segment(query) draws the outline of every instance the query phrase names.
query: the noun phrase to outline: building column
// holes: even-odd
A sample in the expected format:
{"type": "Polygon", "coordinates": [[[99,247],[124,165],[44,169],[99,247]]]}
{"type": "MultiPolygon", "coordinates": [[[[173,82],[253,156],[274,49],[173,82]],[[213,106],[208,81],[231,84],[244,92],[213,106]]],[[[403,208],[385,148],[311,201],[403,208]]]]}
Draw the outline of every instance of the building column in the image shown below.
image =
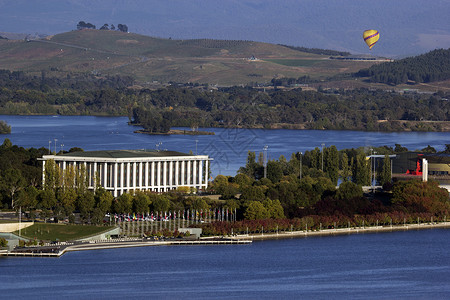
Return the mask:
{"type": "Polygon", "coordinates": [[[121,163],[120,164],[120,187],[122,191],[121,194],[123,193],[124,185],[124,169],[125,169],[124,165],[125,163],[123,162],[121,163]]]}
{"type": "Polygon", "coordinates": [[[118,163],[116,162],[113,164],[108,165],[108,175],[109,173],[108,180],[108,186],[111,187],[118,187],[119,183],[118,182],[117,176],[118,170],[118,163]]]}
{"type": "Polygon", "coordinates": [[[191,180],[191,170],[192,164],[191,166],[191,161],[187,161],[186,164],[187,162],[187,177],[186,182],[187,180],[187,185],[190,186],[192,181],[191,180]]]}
{"type": "Polygon", "coordinates": [[[209,161],[207,158],[205,161],[205,190],[208,186],[209,176],[209,161]]]}
{"type": "Polygon", "coordinates": [[[179,184],[179,163],[178,159],[175,163],[175,183],[174,181],[175,186],[178,186],[179,184]]]}
{"type": "Polygon", "coordinates": [[[185,186],[186,185],[185,180],[185,171],[186,173],[185,166],[185,161],[181,161],[181,173],[180,184],[181,186],[185,186]]]}
{"type": "Polygon", "coordinates": [[[196,187],[197,185],[197,166],[198,162],[199,161],[195,160],[191,163],[193,163],[193,186],[196,187]]]}
{"type": "Polygon", "coordinates": [[[139,162],[139,170],[138,175],[139,173],[138,180],[139,178],[138,182],[138,185],[139,189],[142,189],[143,185],[143,162],[139,162]]]}
{"type": "Polygon", "coordinates": [[[167,175],[168,171],[167,168],[168,164],[167,161],[164,161],[163,164],[163,191],[166,191],[167,185],[167,175]]]}
{"type": "Polygon", "coordinates": [[[151,164],[151,176],[150,180],[151,184],[150,185],[153,191],[155,189],[153,189],[155,185],[155,164],[154,160],[151,164]]]}
{"type": "Polygon", "coordinates": [[[127,162],[126,165],[126,186],[127,192],[130,188],[131,183],[130,172],[130,162],[127,162]]]}
{"type": "Polygon", "coordinates": [[[199,189],[203,189],[203,161],[201,160],[197,163],[199,164],[198,179],[199,177],[198,183],[199,189]]]}
{"type": "Polygon", "coordinates": [[[94,189],[95,190],[97,184],[100,184],[100,182],[98,183],[96,182],[97,176],[96,178],[97,166],[97,162],[94,162],[93,167],[93,177],[92,175],[93,180],[92,181],[94,189]]]}
{"type": "Polygon", "coordinates": [[[168,186],[171,187],[173,186],[173,161],[170,161],[169,164],[169,177],[168,186]]]}
{"type": "MultiPolygon", "coordinates": [[[[136,164],[138,163],[135,162],[130,162],[130,164],[132,164],[131,172],[132,174],[132,180],[131,185],[132,183],[132,189],[135,190],[136,188],[137,181],[136,178],[137,168],[136,164]]],[[[131,179],[130,180],[131,182],[131,179]]]]}
{"type": "Polygon", "coordinates": [[[147,160],[144,164],[144,179],[143,177],[144,182],[142,186],[146,189],[148,188],[148,162],[147,160]]]}
{"type": "Polygon", "coordinates": [[[117,174],[118,176],[118,164],[116,161],[114,164],[114,171],[112,175],[111,173],[111,178],[113,178],[114,182],[113,180],[114,184],[112,186],[114,189],[114,196],[117,197],[118,197],[118,188],[119,180],[117,174]],[[112,176],[114,173],[114,179],[112,176]]]}
{"type": "Polygon", "coordinates": [[[103,170],[102,175],[104,175],[100,177],[100,179],[102,182],[102,184],[101,184],[106,190],[107,186],[107,173],[108,175],[107,168],[107,162],[104,162],[103,165],[103,170]]]}
{"type": "Polygon", "coordinates": [[[157,170],[156,185],[158,188],[158,190],[161,185],[161,161],[158,161],[157,164],[157,170]]]}

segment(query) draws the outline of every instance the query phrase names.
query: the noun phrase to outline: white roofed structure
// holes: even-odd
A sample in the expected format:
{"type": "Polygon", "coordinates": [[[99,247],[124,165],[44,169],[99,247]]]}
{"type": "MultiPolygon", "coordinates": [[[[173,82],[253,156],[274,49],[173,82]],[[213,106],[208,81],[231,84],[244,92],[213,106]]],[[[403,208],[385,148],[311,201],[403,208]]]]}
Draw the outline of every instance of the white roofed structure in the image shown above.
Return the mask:
{"type": "Polygon", "coordinates": [[[45,183],[45,166],[47,160],[54,160],[62,171],[72,166],[76,170],[84,166],[89,189],[95,189],[97,177],[99,181],[99,185],[111,192],[115,198],[126,192],[137,190],[160,192],[164,192],[181,187],[195,188],[197,190],[204,190],[208,187],[209,160],[208,155],[194,155],[171,151],[145,150],[107,150],[101,151],[74,152],[57,155],[43,155],[43,179],[45,183]]]}

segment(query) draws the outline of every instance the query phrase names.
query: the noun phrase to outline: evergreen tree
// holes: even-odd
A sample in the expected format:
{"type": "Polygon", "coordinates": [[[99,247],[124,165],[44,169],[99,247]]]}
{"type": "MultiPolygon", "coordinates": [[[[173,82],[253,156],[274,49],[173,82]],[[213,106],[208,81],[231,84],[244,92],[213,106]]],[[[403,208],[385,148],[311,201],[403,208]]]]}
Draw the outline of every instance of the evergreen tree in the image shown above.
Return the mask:
{"type": "Polygon", "coordinates": [[[379,171],[380,176],[379,177],[379,182],[383,185],[391,182],[391,162],[388,154],[385,154],[385,156],[383,162],[381,173],[379,171]]]}
{"type": "Polygon", "coordinates": [[[247,163],[246,163],[245,167],[241,167],[238,172],[246,175],[253,179],[257,179],[260,178],[259,172],[260,172],[261,167],[256,161],[256,156],[255,152],[248,151],[247,163]]]}
{"type": "Polygon", "coordinates": [[[356,163],[354,164],[353,173],[353,182],[359,185],[365,186],[370,185],[370,169],[366,155],[362,152],[361,152],[357,154],[356,159],[356,163]]]}
{"type": "Polygon", "coordinates": [[[341,158],[341,168],[342,174],[341,172],[342,181],[345,182],[349,181],[351,174],[351,167],[348,160],[348,155],[344,152],[343,151],[341,158]]]}
{"type": "Polygon", "coordinates": [[[339,153],[337,149],[333,144],[332,146],[325,149],[324,158],[324,172],[326,173],[333,183],[337,185],[338,180],[339,176],[339,153]]]}

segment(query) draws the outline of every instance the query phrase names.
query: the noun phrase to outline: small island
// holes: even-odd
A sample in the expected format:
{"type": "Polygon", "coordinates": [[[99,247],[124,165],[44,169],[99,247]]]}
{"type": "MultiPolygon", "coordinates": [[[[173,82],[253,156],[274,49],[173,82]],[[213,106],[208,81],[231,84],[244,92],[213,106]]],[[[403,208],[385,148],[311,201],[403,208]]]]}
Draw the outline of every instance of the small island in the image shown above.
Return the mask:
{"type": "Polygon", "coordinates": [[[0,121],[0,134],[10,134],[11,132],[11,126],[6,123],[5,121],[1,120],[0,121]]]}
{"type": "Polygon", "coordinates": [[[134,131],[134,133],[138,133],[154,135],[215,135],[215,133],[214,132],[206,131],[202,131],[194,130],[196,131],[188,130],[172,129],[166,132],[155,132],[144,129],[140,129],[142,130],[138,130],[134,131]]]}

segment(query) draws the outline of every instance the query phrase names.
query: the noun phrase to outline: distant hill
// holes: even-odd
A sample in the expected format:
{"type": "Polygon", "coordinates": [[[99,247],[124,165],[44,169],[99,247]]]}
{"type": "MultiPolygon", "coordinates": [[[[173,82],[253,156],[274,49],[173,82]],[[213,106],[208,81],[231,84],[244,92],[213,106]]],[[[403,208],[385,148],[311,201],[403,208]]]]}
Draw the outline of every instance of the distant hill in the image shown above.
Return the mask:
{"type": "Polygon", "coordinates": [[[411,57],[399,60],[392,63],[383,63],[378,65],[374,65],[367,69],[361,70],[356,74],[357,76],[368,77],[371,82],[377,82],[396,85],[398,84],[410,82],[417,83],[424,83],[442,81],[450,79],[450,49],[438,49],[419,56],[411,57]]]}
{"type": "Polygon", "coordinates": [[[76,30],[40,39],[0,40],[0,64],[3,69],[17,70],[39,74],[44,70],[48,76],[65,76],[75,73],[90,73],[96,75],[110,75],[132,76],[139,82],[143,84],[155,82],[163,83],[172,82],[182,82],[205,83],[223,85],[239,85],[253,82],[264,83],[270,82],[274,78],[296,78],[308,76],[316,80],[322,80],[338,74],[356,72],[363,68],[368,68],[376,62],[330,60],[328,55],[309,53],[291,47],[251,41],[203,39],[184,40],[164,39],[123,32],[106,30],[76,30]]]}
{"type": "Polygon", "coordinates": [[[128,25],[128,31],[150,36],[179,39],[194,39],[203,38],[229,40],[250,40],[278,44],[347,51],[356,54],[371,54],[396,58],[421,54],[436,49],[450,47],[450,23],[448,19],[450,8],[450,0],[411,0],[403,1],[381,0],[374,1],[334,0],[323,1],[311,0],[214,0],[192,1],[124,0],[98,1],[74,0],[51,0],[41,1],[19,0],[10,1],[0,0],[0,9],[1,31],[54,34],[75,29],[77,23],[81,20],[92,23],[99,28],[105,23],[117,25],[120,23],[128,25]],[[362,31],[373,28],[380,32],[381,39],[370,52],[362,39],[362,31]]]}

